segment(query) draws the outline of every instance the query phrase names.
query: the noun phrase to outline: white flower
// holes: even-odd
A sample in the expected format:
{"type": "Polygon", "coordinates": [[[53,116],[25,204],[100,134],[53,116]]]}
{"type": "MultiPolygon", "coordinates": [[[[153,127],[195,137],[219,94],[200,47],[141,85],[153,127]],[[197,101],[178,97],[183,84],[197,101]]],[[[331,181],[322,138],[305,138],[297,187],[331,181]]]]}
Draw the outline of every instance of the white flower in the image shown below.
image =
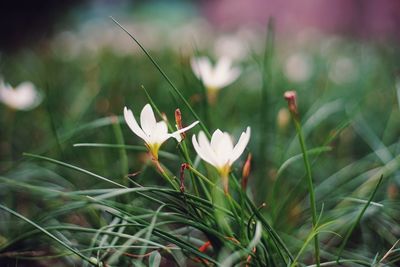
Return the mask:
{"type": "Polygon", "coordinates": [[[236,80],[239,76],[241,71],[238,67],[232,68],[232,61],[227,57],[223,57],[219,59],[214,68],[210,61],[207,57],[199,57],[197,58],[191,58],[191,66],[194,73],[198,79],[202,80],[203,84],[210,90],[217,90],[222,88],[230,84],[236,80]]]}
{"type": "Polygon", "coordinates": [[[145,141],[146,145],[153,157],[157,160],[158,158],[158,151],[160,147],[165,141],[171,137],[175,138],[179,143],[182,139],[180,134],[195,126],[199,122],[197,121],[186,127],[172,133],[168,133],[168,129],[167,125],[165,121],[161,121],[157,122],[150,104],[148,104],[142,109],[140,117],[140,122],[141,126],[139,126],[136,120],[133,115],[132,111],[126,107],[124,107],[124,117],[126,122],[131,130],[138,136],[145,141]]]}
{"type": "Polygon", "coordinates": [[[218,38],[215,43],[214,48],[215,54],[219,56],[225,56],[234,59],[241,60],[245,58],[248,54],[248,50],[246,44],[243,40],[245,40],[245,38],[239,34],[234,34],[236,35],[225,35],[218,38]]]}
{"type": "Polygon", "coordinates": [[[31,82],[24,82],[20,84],[15,88],[8,84],[6,84],[2,81],[0,81],[0,102],[2,102],[8,106],[14,109],[19,110],[30,110],[38,106],[42,102],[42,97],[31,82]]]}
{"type": "Polygon", "coordinates": [[[225,193],[229,192],[228,191],[228,175],[230,171],[232,164],[240,157],[243,152],[249,141],[251,132],[250,127],[247,127],[246,132],[242,132],[242,133],[235,147],[229,134],[218,129],[212,134],[211,142],[209,142],[204,132],[200,131],[199,135],[197,140],[195,135],[193,135],[192,140],[193,145],[197,153],[203,160],[212,165],[217,169],[221,176],[223,180],[223,184],[225,193]]]}

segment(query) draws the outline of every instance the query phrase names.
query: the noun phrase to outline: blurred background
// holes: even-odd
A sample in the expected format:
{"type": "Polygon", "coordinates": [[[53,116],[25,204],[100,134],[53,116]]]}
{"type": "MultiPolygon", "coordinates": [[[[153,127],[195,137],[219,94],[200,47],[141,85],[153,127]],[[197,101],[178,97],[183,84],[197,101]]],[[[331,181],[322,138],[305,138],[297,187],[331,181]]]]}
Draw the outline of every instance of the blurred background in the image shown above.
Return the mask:
{"type": "Polygon", "coordinates": [[[208,0],[188,1],[161,1],[120,0],[114,1],[101,0],[65,1],[42,1],[38,4],[31,1],[2,1],[1,6],[2,10],[7,10],[1,18],[0,32],[2,37],[1,49],[7,51],[13,51],[43,42],[64,30],[73,30],[94,19],[99,20],[105,19],[112,15],[125,17],[132,22],[136,22],[144,17],[163,20],[186,20],[202,18],[219,30],[234,30],[241,26],[256,25],[265,25],[271,16],[276,19],[277,31],[281,34],[294,34],[309,27],[324,33],[339,34],[347,36],[374,39],[380,38],[391,39],[398,39],[400,19],[398,15],[400,3],[395,0],[374,1],[370,0],[361,1],[359,0],[323,2],[317,0],[305,1],[298,1],[292,0],[283,2],[274,0],[226,0],[212,1],[208,0]]]}
{"type": "MultiPolygon", "coordinates": [[[[182,77],[187,59],[199,52],[215,59],[227,55],[245,68],[239,85],[254,93],[262,87],[262,73],[254,71],[254,62],[261,61],[264,53],[267,23],[270,18],[274,19],[276,41],[274,63],[276,75],[270,79],[284,83],[274,90],[280,92],[293,86],[298,89],[307,88],[317,90],[334,87],[349,88],[355,95],[360,82],[365,85],[366,72],[376,75],[375,68],[382,74],[377,79],[384,80],[386,75],[392,80],[385,85],[376,83],[377,90],[382,87],[394,87],[394,80],[398,72],[397,62],[400,22],[400,3],[395,0],[372,1],[345,0],[329,2],[313,1],[274,1],[270,0],[196,1],[126,1],[89,0],[85,1],[43,1],[36,3],[29,1],[1,1],[1,9],[6,10],[0,19],[0,76],[7,83],[14,87],[25,81],[32,81],[46,99],[33,114],[45,109],[54,113],[72,111],[68,116],[75,122],[77,114],[81,112],[83,97],[90,97],[91,104],[87,103],[86,116],[93,112],[103,115],[114,113],[119,114],[125,97],[132,98],[125,92],[135,92],[142,84],[159,94],[163,93],[154,88],[154,83],[163,83],[152,76],[141,74],[153,70],[155,77],[160,78],[135,44],[108,17],[113,16],[140,40],[147,49],[156,53],[162,61],[168,62],[169,75],[177,75],[176,83],[183,82],[182,77]],[[52,102],[52,93],[59,98],[59,103],[52,102]],[[109,101],[119,101],[116,105],[109,101]]],[[[18,158],[25,145],[14,144],[6,137],[7,127],[2,127],[1,150],[0,154],[2,161],[18,158]]],[[[58,128],[67,121],[55,118],[52,127],[58,128]]],[[[46,133],[25,131],[32,139],[46,133]]],[[[7,112],[3,111],[3,120],[9,120],[7,112]]],[[[32,116],[21,112],[18,116],[32,116]]],[[[39,144],[30,142],[28,147],[39,144]]]]}
{"type": "MultiPolygon", "coordinates": [[[[303,174],[303,164],[297,162],[280,174],[280,181],[276,181],[282,163],[300,152],[282,94],[289,89],[297,89],[300,112],[308,145],[312,148],[329,145],[332,151],[314,159],[313,171],[317,185],[317,198],[325,204],[326,216],[340,216],[329,212],[341,199],[355,193],[364,198],[374,185],[366,182],[380,167],[390,165],[385,171],[386,178],[378,199],[388,204],[383,212],[386,216],[373,216],[376,210],[366,217],[366,224],[363,229],[366,240],[375,240],[371,246],[361,246],[357,249],[373,257],[374,249],[389,247],[400,237],[398,201],[399,174],[400,96],[400,0],[281,1],[277,0],[127,1],[96,0],[88,1],[26,1],[1,1],[0,6],[0,76],[6,84],[15,87],[24,82],[30,81],[41,95],[35,108],[25,111],[0,102],[0,175],[31,184],[68,190],[95,188],[101,185],[63,168],[22,157],[23,152],[36,153],[73,164],[108,177],[126,176],[118,149],[74,147],[77,143],[117,143],[122,141],[113,126],[120,119],[124,105],[130,107],[136,116],[148,101],[141,85],[146,88],[159,108],[172,122],[175,108],[182,108],[184,123],[188,124],[194,119],[180,102],[171,96],[168,84],[130,38],[109,17],[113,17],[131,32],[153,56],[211,130],[218,128],[231,132],[236,138],[249,124],[252,128],[252,138],[249,147],[254,159],[250,181],[250,192],[256,200],[274,204],[265,211],[277,229],[289,235],[301,235],[306,228],[299,227],[307,219],[306,188],[298,180],[303,174]],[[198,55],[209,56],[214,62],[221,57],[229,57],[242,71],[238,80],[221,91],[216,105],[204,108],[204,91],[190,69],[190,58],[198,55]],[[269,44],[273,32],[273,45],[269,44]],[[270,34],[267,40],[268,23],[270,34]]],[[[54,206],[42,199],[26,205],[32,197],[31,193],[2,185],[0,200],[28,217],[54,206]]],[[[128,151],[128,172],[145,171],[149,164],[144,152],[128,151]]],[[[143,145],[122,122],[123,141],[130,145],[143,145]]],[[[0,221],[4,233],[19,226],[10,224],[10,217],[0,221]]],[[[355,216],[353,211],[342,209],[344,225],[355,216]]],[[[145,184],[157,184],[161,181],[154,175],[138,181],[145,184]]],[[[178,173],[179,163],[165,158],[165,163],[178,173]]],[[[174,143],[165,144],[164,150],[174,151],[174,143]]],[[[234,169],[239,173],[245,156],[234,169]]],[[[354,247],[363,242],[355,237],[354,247]]],[[[70,217],[74,222],[81,223],[80,219],[70,217]]]]}

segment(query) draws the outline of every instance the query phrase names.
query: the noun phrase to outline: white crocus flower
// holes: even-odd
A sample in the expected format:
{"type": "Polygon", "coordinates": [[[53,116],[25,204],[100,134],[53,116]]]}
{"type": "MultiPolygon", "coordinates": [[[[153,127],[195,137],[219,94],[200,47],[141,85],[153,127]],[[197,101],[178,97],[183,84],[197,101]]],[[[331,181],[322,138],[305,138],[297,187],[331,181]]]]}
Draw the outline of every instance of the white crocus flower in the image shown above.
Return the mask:
{"type": "Polygon", "coordinates": [[[14,88],[10,85],[6,84],[2,81],[0,81],[0,102],[5,104],[11,108],[18,110],[26,110],[24,111],[30,110],[38,106],[42,102],[42,97],[31,82],[24,82],[20,84],[14,88]]]}
{"type": "Polygon", "coordinates": [[[141,126],[139,126],[131,110],[126,107],[124,109],[124,117],[126,122],[131,130],[138,136],[145,141],[146,146],[155,160],[158,160],[158,152],[160,147],[165,141],[171,137],[175,138],[179,143],[182,139],[180,134],[195,126],[199,122],[197,121],[186,127],[172,133],[168,133],[168,129],[167,125],[165,121],[161,121],[157,122],[155,118],[153,110],[149,103],[142,109],[140,117],[140,122],[141,126]]]}
{"type": "Polygon", "coordinates": [[[218,129],[212,134],[211,142],[209,142],[204,132],[200,131],[197,140],[195,135],[193,135],[192,140],[193,145],[197,153],[203,160],[212,165],[216,168],[221,176],[225,193],[228,194],[228,175],[231,169],[233,162],[239,158],[243,152],[249,141],[251,132],[250,127],[247,127],[246,132],[242,132],[242,133],[235,147],[229,134],[218,129]]]}
{"type": "Polygon", "coordinates": [[[232,61],[227,57],[221,57],[213,67],[211,61],[206,57],[191,58],[191,65],[193,72],[197,78],[201,80],[207,89],[208,96],[210,102],[214,102],[216,97],[217,91],[222,88],[234,82],[239,76],[241,72],[240,68],[236,67],[232,67],[232,61]]]}

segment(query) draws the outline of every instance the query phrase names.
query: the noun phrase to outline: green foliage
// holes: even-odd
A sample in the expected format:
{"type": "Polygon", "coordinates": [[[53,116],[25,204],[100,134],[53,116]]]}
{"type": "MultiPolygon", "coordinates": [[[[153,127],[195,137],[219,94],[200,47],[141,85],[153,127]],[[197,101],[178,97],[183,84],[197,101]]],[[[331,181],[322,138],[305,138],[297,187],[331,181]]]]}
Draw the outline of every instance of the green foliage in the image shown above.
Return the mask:
{"type": "Polygon", "coordinates": [[[168,49],[153,54],[143,48],[145,54],[118,55],[108,49],[68,60],[60,56],[60,51],[40,51],[3,56],[0,72],[14,83],[27,79],[32,80],[45,94],[44,103],[31,112],[16,111],[0,106],[0,157],[0,261],[6,264],[37,261],[53,266],[262,266],[305,266],[314,263],[315,248],[311,241],[318,235],[321,265],[334,266],[339,263],[351,266],[385,264],[395,266],[399,259],[399,251],[394,246],[399,238],[399,132],[399,89],[395,87],[399,51],[386,44],[342,40],[323,54],[324,39],[305,47],[286,47],[281,39],[274,44],[272,25],[263,52],[254,51],[240,63],[243,71],[238,81],[220,91],[216,105],[207,102],[206,91],[191,72],[188,58],[168,49]],[[198,118],[205,133],[211,133],[217,128],[232,132],[235,137],[249,124],[252,128],[252,134],[247,151],[254,154],[248,188],[241,188],[241,172],[245,157],[234,164],[229,180],[230,195],[224,194],[218,174],[211,166],[201,161],[192,148],[191,135],[200,129],[191,130],[182,143],[166,142],[159,154],[160,167],[155,166],[141,140],[132,134],[121,116],[124,105],[130,107],[136,115],[147,102],[167,116],[170,129],[174,129],[173,111],[180,107],[185,125],[198,118]],[[310,56],[314,65],[310,79],[300,82],[290,81],[284,71],[286,54],[295,49],[310,56]],[[296,136],[295,126],[285,120],[283,92],[295,88],[298,93],[299,125],[303,134],[301,147],[296,136]],[[358,74],[342,83],[332,69],[338,58],[350,59],[358,74]],[[309,200],[311,172],[316,205],[315,210],[309,200]],[[165,182],[158,169],[163,168],[171,184],[165,182]],[[180,189],[180,178],[184,179],[184,189],[180,189]],[[188,168],[180,170],[183,163],[189,164],[188,168]],[[301,161],[303,155],[308,155],[306,162],[301,161]]]}

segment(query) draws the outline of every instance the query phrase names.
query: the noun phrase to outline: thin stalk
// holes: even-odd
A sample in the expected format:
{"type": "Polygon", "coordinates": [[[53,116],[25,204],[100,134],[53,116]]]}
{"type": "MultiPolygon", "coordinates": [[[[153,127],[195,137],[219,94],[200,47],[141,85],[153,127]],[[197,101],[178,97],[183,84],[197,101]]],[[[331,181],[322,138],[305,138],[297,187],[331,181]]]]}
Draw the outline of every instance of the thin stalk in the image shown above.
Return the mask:
{"type": "MultiPolygon", "coordinates": [[[[192,172],[202,180],[201,186],[202,184],[203,188],[203,189],[207,197],[207,199],[211,201],[212,198],[211,195],[203,182],[205,181],[205,182],[211,186],[211,188],[217,187],[216,186],[216,184],[211,181],[205,176],[198,171],[190,164],[189,165],[189,170],[192,172]]],[[[221,190],[220,188],[219,190],[221,190]]]]}
{"type": "MultiPolygon", "coordinates": [[[[310,197],[310,203],[312,215],[312,221],[314,230],[316,227],[318,218],[317,213],[313,183],[312,175],[311,170],[311,165],[309,160],[306,146],[302,132],[301,125],[296,115],[292,113],[296,130],[301,148],[303,155],[304,164],[306,169],[306,175],[308,184],[308,188],[310,197]]],[[[315,234],[314,239],[315,252],[315,256],[316,266],[319,267],[320,265],[320,250],[319,245],[318,236],[319,235],[315,234]]]]}
{"type": "MultiPolygon", "coordinates": [[[[184,139],[183,139],[181,143],[178,145],[180,145],[183,156],[185,159],[185,160],[189,162],[189,164],[193,164],[192,163],[190,159],[186,143],[184,139]]],[[[192,185],[196,196],[200,196],[196,181],[195,182],[195,178],[192,172],[190,172],[190,176],[192,185]]],[[[200,181],[202,182],[201,179],[200,181]]]]}
{"type": "MultiPolygon", "coordinates": [[[[246,215],[245,209],[245,205],[244,194],[246,194],[245,189],[243,189],[240,193],[240,208],[242,220],[240,220],[240,235],[239,235],[241,240],[246,237],[245,227],[244,220],[244,219],[246,215]]],[[[247,242],[247,237],[246,240],[247,242]]]]}
{"type": "MultiPolygon", "coordinates": [[[[270,107],[268,91],[272,86],[272,71],[271,67],[274,47],[274,21],[271,17],[268,22],[266,39],[265,43],[265,47],[264,56],[261,68],[262,74],[261,103],[260,101],[260,121],[259,134],[264,137],[260,139],[260,145],[259,149],[261,166],[265,166],[263,165],[266,164],[267,153],[266,148],[268,142],[266,134],[271,127],[270,118],[270,107]]],[[[259,186],[262,180],[262,178],[259,182],[259,186]]]]}
{"type": "Polygon", "coordinates": [[[159,159],[156,159],[152,158],[152,161],[155,167],[163,177],[175,190],[180,191],[179,187],[174,181],[167,173],[167,171],[163,168],[158,160],[159,159]]]}

